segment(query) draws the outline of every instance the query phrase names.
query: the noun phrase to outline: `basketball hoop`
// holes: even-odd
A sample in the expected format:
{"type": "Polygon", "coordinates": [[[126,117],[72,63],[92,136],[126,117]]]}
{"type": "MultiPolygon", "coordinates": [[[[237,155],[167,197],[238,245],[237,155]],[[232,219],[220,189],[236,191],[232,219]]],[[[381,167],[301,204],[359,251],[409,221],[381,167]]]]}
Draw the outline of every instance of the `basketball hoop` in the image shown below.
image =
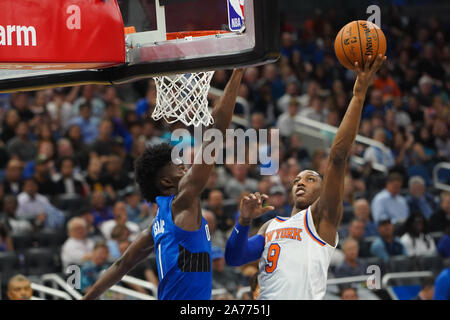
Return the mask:
{"type": "MultiPolygon", "coordinates": [[[[156,121],[162,118],[169,123],[180,121],[187,126],[197,126],[201,125],[208,126],[214,122],[208,108],[208,102],[207,97],[210,87],[210,83],[215,71],[205,71],[203,72],[158,76],[154,78],[156,84],[157,92],[156,106],[152,114],[152,118],[156,121]]],[[[230,33],[229,31],[213,30],[207,30],[205,31],[193,31],[166,33],[167,40],[184,41],[189,41],[203,37],[215,37],[230,33]]]]}
{"type": "Polygon", "coordinates": [[[152,114],[152,118],[156,121],[162,118],[169,123],[180,121],[187,126],[196,126],[203,125],[208,126],[213,123],[213,119],[208,109],[208,103],[207,96],[210,88],[210,84],[214,71],[205,71],[207,72],[191,73],[185,74],[167,75],[154,77],[157,89],[157,93],[156,106],[152,114]]]}

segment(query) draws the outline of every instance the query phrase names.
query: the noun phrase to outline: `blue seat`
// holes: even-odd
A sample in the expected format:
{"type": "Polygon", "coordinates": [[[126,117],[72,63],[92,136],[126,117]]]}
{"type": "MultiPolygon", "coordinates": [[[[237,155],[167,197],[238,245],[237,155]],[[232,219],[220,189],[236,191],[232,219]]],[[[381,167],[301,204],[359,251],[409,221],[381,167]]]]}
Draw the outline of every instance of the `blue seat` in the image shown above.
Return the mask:
{"type": "Polygon", "coordinates": [[[413,176],[421,176],[425,181],[427,186],[429,186],[432,184],[432,180],[430,175],[426,168],[422,166],[417,165],[413,165],[413,166],[408,167],[408,177],[410,178],[413,176]]]}

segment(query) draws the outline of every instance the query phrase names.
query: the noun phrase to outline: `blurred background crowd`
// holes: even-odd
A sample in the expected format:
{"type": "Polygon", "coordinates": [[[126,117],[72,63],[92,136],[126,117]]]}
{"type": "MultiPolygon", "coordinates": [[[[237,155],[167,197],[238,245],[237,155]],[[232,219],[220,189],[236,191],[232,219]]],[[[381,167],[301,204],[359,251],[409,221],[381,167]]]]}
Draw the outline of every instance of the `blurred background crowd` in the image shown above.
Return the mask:
{"type": "MultiPolygon", "coordinates": [[[[0,260],[11,262],[14,267],[8,271],[6,262],[2,264],[2,287],[5,299],[7,281],[19,272],[29,277],[54,272],[64,274],[65,267],[76,264],[82,268],[81,292],[92,285],[101,271],[121,255],[140,232],[149,226],[156,211],[156,204],[143,202],[134,182],[134,161],[148,145],[171,141],[171,132],[182,124],[169,125],[163,121],[154,122],[150,116],[157,100],[154,80],[142,80],[135,83],[117,86],[88,85],[0,95],[0,260]]],[[[437,16],[412,17],[404,13],[401,6],[391,5],[383,9],[382,27],[388,42],[388,60],[379,72],[366,98],[359,134],[382,144],[384,148],[356,143],[352,153],[364,159],[364,164],[350,163],[345,183],[344,217],[339,231],[340,241],[330,268],[330,279],[366,274],[368,265],[380,265],[382,272],[396,271],[431,270],[436,277],[447,266],[450,255],[450,193],[434,188],[432,176],[435,165],[450,160],[450,23],[437,16]],[[386,168],[385,173],[375,169],[376,163],[386,168]]],[[[238,216],[238,202],[244,193],[257,191],[269,195],[268,203],[277,208],[253,222],[253,234],[264,221],[277,216],[290,216],[292,208],[291,187],[295,176],[303,169],[311,168],[324,174],[327,158],[327,148],[307,149],[296,129],[298,116],[338,127],[351,98],[355,74],[339,65],[333,51],[334,38],[341,27],[351,20],[351,13],[338,15],[335,10],[316,11],[301,22],[283,18],[281,29],[281,58],[276,64],[247,68],[241,86],[235,115],[243,121],[234,122],[234,127],[261,129],[277,128],[280,133],[280,170],[275,176],[261,176],[258,165],[216,165],[202,196],[204,215],[210,227],[213,249],[213,288],[223,290],[216,298],[250,298],[248,293],[238,294],[239,289],[251,284],[257,272],[257,262],[238,268],[227,267],[223,256],[226,240],[238,216]]],[[[157,285],[158,281],[154,256],[148,259],[129,274],[157,285]]],[[[220,69],[214,76],[211,86],[223,90],[231,72],[220,69]]],[[[341,296],[356,296],[350,287],[341,296]]],[[[211,105],[215,103],[219,97],[210,95],[211,105]]],[[[131,285],[133,289],[145,293],[146,289],[131,285]]],[[[444,183],[450,184],[449,175],[442,177],[444,183]]],[[[331,144],[333,132],[325,132],[331,144]]],[[[427,289],[435,283],[428,281],[427,289]]]]}

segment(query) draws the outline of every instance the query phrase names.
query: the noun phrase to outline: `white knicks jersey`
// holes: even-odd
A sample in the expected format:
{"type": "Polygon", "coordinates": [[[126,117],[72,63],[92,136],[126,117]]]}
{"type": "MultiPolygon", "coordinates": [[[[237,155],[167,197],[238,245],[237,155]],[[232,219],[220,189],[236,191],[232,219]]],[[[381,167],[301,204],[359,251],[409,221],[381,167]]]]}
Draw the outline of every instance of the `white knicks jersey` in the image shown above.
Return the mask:
{"type": "MultiPolygon", "coordinates": [[[[265,236],[265,246],[262,257],[259,262],[259,273],[260,294],[258,299],[263,300],[320,300],[325,296],[328,269],[333,252],[336,247],[331,246],[321,239],[316,232],[311,213],[311,206],[289,218],[276,217],[269,224],[265,236]]],[[[338,241],[338,237],[336,233],[336,246],[338,241]]]]}

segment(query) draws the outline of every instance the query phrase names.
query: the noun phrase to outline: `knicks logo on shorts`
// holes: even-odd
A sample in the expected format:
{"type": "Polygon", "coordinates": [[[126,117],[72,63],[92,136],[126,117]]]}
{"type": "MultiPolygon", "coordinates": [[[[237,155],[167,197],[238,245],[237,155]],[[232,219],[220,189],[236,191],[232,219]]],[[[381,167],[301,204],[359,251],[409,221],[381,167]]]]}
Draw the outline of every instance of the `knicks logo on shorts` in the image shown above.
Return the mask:
{"type": "Polygon", "coordinates": [[[286,239],[291,239],[300,241],[302,240],[301,235],[302,229],[298,228],[290,227],[285,227],[287,228],[282,228],[276,229],[266,232],[265,237],[265,242],[267,243],[273,240],[286,239]]]}

